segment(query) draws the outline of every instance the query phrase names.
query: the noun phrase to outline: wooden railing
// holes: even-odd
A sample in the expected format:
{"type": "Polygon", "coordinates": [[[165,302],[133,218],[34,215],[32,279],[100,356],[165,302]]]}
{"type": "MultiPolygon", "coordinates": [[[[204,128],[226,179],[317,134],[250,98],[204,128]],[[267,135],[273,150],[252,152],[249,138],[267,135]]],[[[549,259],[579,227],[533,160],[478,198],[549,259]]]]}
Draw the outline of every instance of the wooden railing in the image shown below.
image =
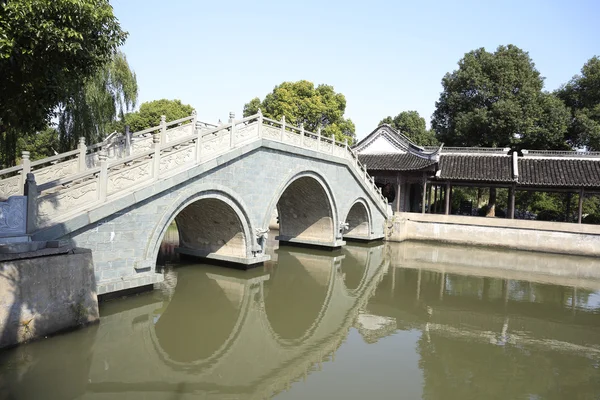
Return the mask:
{"type": "MultiPolygon", "coordinates": [[[[85,153],[86,160],[85,169],[82,160],[84,144],[80,144],[81,148],[69,153],[78,167],[72,173],[46,182],[37,182],[35,204],[37,229],[44,228],[102,204],[108,199],[120,197],[160,179],[166,178],[226,153],[235,148],[261,139],[272,140],[315,151],[348,160],[358,179],[383,211],[387,211],[387,201],[355,154],[348,146],[347,142],[342,143],[321,135],[320,130],[316,133],[306,131],[301,127],[288,126],[285,122],[268,119],[260,113],[238,120],[234,120],[222,125],[197,127],[194,116],[169,123],[174,124],[191,121],[189,134],[169,135],[164,122],[159,126],[135,133],[132,137],[151,139],[150,145],[138,148],[119,158],[110,159],[104,147],[93,153],[93,163],[89,163],[91,153],[85,153]]],[[[58,155],[56,159],[68,156],[58,155]]],[[[40,163],[48,162],[45,158],[40,163]]]]}

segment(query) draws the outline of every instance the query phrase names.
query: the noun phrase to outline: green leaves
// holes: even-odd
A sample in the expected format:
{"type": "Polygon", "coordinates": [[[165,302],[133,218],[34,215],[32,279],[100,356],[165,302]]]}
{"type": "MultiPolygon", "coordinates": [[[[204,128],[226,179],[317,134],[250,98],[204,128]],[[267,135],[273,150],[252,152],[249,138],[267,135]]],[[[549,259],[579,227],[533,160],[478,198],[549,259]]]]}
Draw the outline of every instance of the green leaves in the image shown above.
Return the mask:
{"type": "MultiPolygon", "coordinates": [[[[117,47],[124,43],[127,33],[122,30],[107,0],[11,0],[0,2],[0,88],[0,135],[5,139],[6,149],[11,148],[10,143],[14,143],[18,134],[31,133],[44,127],[58,104],[66,101],[76,93],[88,78],[110,61],[117,47]]],[[[16,158],[13,151],[4,151],[0,163],[12,164],[16,158]]]]}
{"type": "Polygon", "coordinates": [[[130,126],[130,131],[133,132],[139,131],[150,127],[157,126],[160,124],[161,115],[165,115],[167,122],[190,116],[192,113],[193,109],[192,105],[182,104],[181,100],[172,100],[162,99],[149,102],[142,103],[140,107],[139,111],[125,115],[124,122],[130,126]]]}
{"type": "Polygon", "coordinates": [[[293,125],[304,124],[305,129],[314,132],[321,126],[323,136],[334,137],[340,142],[347,138],[350,144],[355,140],[355,127],[353,122],[343,117],[346,106],[346,100],[344,95],[336,92],[332,86],[321,84],[315,88],[314,83],[304,80],[294,82],[284,82],[280,85],[275,87],[272,92],[266,95],[262,103],[258,97],[253,99],[244,106],[244,116],[254,115],[260,109],[266,117],[278,120],[285,116],[287,122],[293,125]]]}
{"type": "Polygon", "coordinates": [[[379,125],[384,124],[388,124],[406,136],[417,145],[424,146],[438,145],[435,135],[432,131],[426,129],[425,119],[421,117],[417,111],[403,111],[393,118],[389,116],[380,121],[379,125]]]}
{"type": "Polygon", "coordinates": [[[556,97],[542,91],[543,81],[528,53],[512,45],[498,47],[495,53],[490,53],[482,48],[467,53],[459,62],[459,68],[451,73],[446,74],[442,80],[443,90],[436,105],[436,109],[432,118],[432,126],[439,140],[450,146],[514,146],[518,147],[529,146],[542,149],[551,148],[564,148],[568,116],[560,102],[556,97]]]}

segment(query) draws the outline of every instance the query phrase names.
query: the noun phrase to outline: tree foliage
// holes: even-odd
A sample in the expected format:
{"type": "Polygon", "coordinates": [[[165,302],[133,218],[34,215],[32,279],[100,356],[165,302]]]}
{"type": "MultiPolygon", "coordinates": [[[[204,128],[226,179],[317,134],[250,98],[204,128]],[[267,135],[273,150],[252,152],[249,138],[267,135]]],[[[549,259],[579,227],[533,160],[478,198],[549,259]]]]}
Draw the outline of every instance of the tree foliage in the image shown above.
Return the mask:
{"type": "Polygon", "coordinates": [[[125,123],[130,126],[130,132],[136,132],[154,126],[158,126],[162,115],[166,115],[166,122],[171,121],[190,116],[194,110],[192,105],[184,104],[178,99],[172,100],[163,99],[142,103],[138,112],[126,114],[124,120],[115,125],[113,129],[123,132],[125,123]]]}
{"type": "Polygon", "coordinates": [[[22,151],[30,151],[30,160],[36,160],[52,156],[60,151],[59,134],[57,130],[54,127],[48,126],[46,128],[33,134],[19,136],[17,143],[17,155],[21,155],[22,151]]]}
{"type": "Polygon", "coordinates": [[[406,136],[417,145],[424,146],[429,146],[438,144],[438,142],[433,131],[426,129],[426,124],[425,119],[421,117],[417,111],[403,111],[393,118],[389,116],[380,121],[379,125],[384,124],[388,124],[406,136]]]}
{"type": "Polygon", "coordinates": [[[244,106],[244,116],[254,115],[260,109],[266,117],[278,120],[285,116],[287,122],[293,125],[303,124],[306,130],[316,132],[320,126],[323,136],[334,137],[337,141],[342,141],[347,138],[350,144],[355,140],[355,124],[349,119],[343,118],[346,107],[346,100],[343,94],[335,92],[333,86],[322,84],[315,87],[313,83],[305,80],[295,82],[285,82],[275,87],[271,93],[267,94],[263,101],[258,98],[254,98],[244,106]]]}
{"type": "Polygon", "coordinates": [[[103,140],[110,131],[110,127],[117,117],[123,119],[125,112],[130,110],[135,106],[138,91],[135,73],[131,71],[125,55],[118,50],[109,62],[90,78],[86,79],[84,85],[69,98],[62,106],[59,113],[59,128],[61,143],[61,150],[69,150],[75,146],[80,136],[86,137],[86,143],[95,143],[103,140]]]}
{"type": "Polygon", "coordinates": [[[557,96],[562,99],[570,110],[572,118],[569,128],[568,138],[575,147],[585,147],[591,150],[600,150],[600,58],[595,56],[586,62],[581,71],[581,75],[576,75],[565,85],[556,92],[557,96]]]}
{"type": "Polygon", "coordinates": [[[512,45],[500,46],[493,54],[482,48],[467,53],[459,62],[459,68],[451,73],[447,73],[442,80],[443,91],[440,96],[432,120],[432,126],[439,140],[450,146],[530,146],[545,149],[566,148],[565,137],[568,124],[568,113],[561,101],[552,95],[543,92],[543,80],[528,53],[512,45]]]}
{"type": "Polygon", "coordinates": [[[124,42],[126,34],[121,28],[108,0],[0,0],[0,87],[0,137],[3,151],[1,163],[12,164],[15,159],[17,136],[43,129],[52,116],[55,107],[76,92],[85,79],[91,76],[109,61],[116,48],[124,42]]]}

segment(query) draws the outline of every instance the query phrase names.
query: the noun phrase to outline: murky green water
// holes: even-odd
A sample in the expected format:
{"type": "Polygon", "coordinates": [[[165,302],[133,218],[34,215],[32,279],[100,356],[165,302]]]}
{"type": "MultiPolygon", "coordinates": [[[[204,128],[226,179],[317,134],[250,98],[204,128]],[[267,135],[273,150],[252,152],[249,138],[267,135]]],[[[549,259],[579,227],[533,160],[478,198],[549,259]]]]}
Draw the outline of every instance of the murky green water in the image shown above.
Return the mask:
{"type": "Polygon", "coordinates": [[[368,247],[350,246],[333,253],[286,248],[273,251],[274,260],[261,268],[246,272],[204,265],[186,265],[166,269],[166,282],[153,292],[101,304],[101,324],[0,353],[0,399],[235,399],[239,398],[326,399],[600,399],[600,282],[527,274],[526,270],[540,268],[593,268],[597,260],[439,247],[415,244],[388,244],[368,247]]]}

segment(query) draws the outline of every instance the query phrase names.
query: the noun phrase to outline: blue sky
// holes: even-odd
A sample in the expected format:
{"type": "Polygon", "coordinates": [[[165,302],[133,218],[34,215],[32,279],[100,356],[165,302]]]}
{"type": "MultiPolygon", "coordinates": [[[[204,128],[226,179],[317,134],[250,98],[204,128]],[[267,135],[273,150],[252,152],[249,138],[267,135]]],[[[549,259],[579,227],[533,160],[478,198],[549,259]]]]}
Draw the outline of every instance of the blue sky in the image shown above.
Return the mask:
{"type": "Polygon", "coordinates": [[[347,98],[346,116],[355,122],[359,139],[373,130],[382,118],[406,110],[416,110],[429,122],[441,89],[441,77],[457,68],[457,63],[467,51],[481,47],[491,51],[503,44],[513,44],[528,51],[545,80],[545,89],[554,90],[579,72],[584,63],[594,55],[600,55],[600,1],[435,1],[274,1],[110,0],[122,26],[130,35],[123,49],[137,76],[139,88],[139,103],[162,98],[177,98],[195,107],[202,121],[226,120],[230,110],[241,116],[244,104],[254,97],[262,98],[282,81],[304,80],[332,85],[347,98]]]}

